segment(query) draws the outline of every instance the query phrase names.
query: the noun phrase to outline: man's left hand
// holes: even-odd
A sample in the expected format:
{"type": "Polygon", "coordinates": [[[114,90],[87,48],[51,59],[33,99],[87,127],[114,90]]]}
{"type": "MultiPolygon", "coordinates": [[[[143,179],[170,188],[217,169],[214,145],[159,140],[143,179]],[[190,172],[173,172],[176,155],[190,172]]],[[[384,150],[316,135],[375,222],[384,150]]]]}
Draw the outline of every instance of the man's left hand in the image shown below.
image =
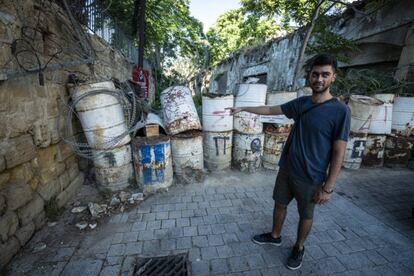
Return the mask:
{"type": "Polygon", "coordinates": [[[331,194],[324,192],[322,187],[319,187],[315,192],[313,199],[315,203],[320,204],[324,204],[328,202],[330,200],[331,194]]]}

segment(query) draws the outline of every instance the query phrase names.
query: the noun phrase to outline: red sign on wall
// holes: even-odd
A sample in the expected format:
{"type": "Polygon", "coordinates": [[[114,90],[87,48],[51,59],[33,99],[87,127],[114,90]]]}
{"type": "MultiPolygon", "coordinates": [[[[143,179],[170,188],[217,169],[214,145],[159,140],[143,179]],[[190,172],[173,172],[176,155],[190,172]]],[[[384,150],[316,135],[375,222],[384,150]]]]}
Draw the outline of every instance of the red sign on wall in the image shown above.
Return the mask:
{"type": "Polygon", "coordinates": [[[149,84],[150,86],[149,77],[149,71],[142,68],[137,68],[136,66],[133,70],[133,80],[138,83],[145,92],[145,98],[148,98],[149,96],[149,84]]]}

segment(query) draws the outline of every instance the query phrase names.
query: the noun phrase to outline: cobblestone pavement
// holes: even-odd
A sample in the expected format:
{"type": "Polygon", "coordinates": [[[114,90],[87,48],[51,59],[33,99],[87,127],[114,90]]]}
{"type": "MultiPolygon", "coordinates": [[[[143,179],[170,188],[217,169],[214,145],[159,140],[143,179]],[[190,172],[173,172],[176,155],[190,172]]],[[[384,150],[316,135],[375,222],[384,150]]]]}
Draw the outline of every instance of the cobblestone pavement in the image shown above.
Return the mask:
{"type": "MultiPolygon", "coordinates": [[[[294,273],[285,268],[286,259],[294,242],[298,217],[295,204],[290,204],[283,232],[283,243],[281,247],[259,246],[250,241],[252,234],[270,230],[273,204],[271,197],[275,176],[274,172],[264,171],[251,175],[230,171],[209,175],[203,184],[172,187],[168,193],[161,193],[149,198],[135,209],[112,217],[107,223],[90,232],[61,237],[60,242],[48,243],[48,248],[32,254],[33,243],[38,242],[37,234],[22,253],[13,260],[9,268],[9,274],[50,275],[126,275],[132,271],[136,257],[165,255],[175,253],[188,252],[192,265],[193,275],[218,275],[222,274],[243,275],[414,275],[414,223],[410,209],[414,203],[414,172],[402,169],[394,170],[381,168],[342,172],[334,195],[330,203],[317,207],[313,229],[307,241],[303,267],[294,273]]],[[[47,227],[41,231],[54,231],[47,227]]]]}

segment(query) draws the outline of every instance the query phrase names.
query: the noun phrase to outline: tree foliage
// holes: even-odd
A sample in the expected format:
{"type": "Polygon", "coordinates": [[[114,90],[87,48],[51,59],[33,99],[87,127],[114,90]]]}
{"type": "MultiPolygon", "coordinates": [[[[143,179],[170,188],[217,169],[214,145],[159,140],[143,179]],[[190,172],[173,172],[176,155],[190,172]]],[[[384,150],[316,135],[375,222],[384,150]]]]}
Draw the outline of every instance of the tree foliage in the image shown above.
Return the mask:
{"type": "Polygon", "coordinates": [[[246,14],[246,11],[242,9],[234,9],[225,13],[218,18],[214,26],[209,29],[206,36],[210,46],[210,64],[214,64],[228,57],[233,52],[247,45],[259,44],[270,38],[278,36],[285,33],[280,25],[276,23],[276,20],[272,18],[259,17],[252,14],[246,14]]]}

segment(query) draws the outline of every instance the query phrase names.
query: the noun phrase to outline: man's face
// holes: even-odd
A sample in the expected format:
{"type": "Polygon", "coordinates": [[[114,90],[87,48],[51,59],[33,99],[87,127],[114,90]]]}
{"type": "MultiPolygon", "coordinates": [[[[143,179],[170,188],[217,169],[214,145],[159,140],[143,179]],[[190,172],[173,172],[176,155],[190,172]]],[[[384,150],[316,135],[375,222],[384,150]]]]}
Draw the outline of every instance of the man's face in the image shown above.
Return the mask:
{"type": "Polygon", "coordinates": [[[309,79],[310,85],[312,89],[313,93],[320,94],[321,94],[328,90],[332,83],[334,82],[336,78],[336,74],[334,71],[333,67],[330,65],[317,65],[312,68],[309,79]]]}

